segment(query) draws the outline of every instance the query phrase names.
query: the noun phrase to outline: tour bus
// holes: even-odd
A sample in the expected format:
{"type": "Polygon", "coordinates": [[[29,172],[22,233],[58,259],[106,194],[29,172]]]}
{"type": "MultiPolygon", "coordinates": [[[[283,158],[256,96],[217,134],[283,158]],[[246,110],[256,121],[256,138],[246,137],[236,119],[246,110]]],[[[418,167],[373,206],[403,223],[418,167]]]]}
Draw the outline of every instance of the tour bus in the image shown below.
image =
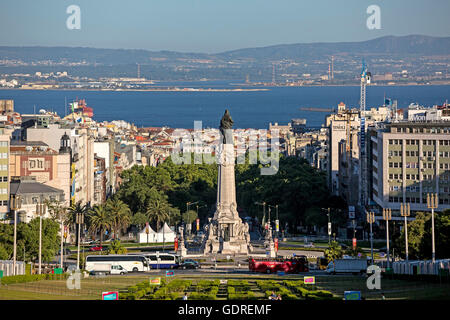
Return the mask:
{"type": "Polygon", "coordinates": [[[119,265],[128,272],[149,271],[149,266],[148,261],[146,257],[142,255],[88,255],[86,258],[86,270],[89,271],[95,270],[95,266],[98,264],[110,264],[113,266],[117,266],[119,265]]]}
{"type": "Polygon", "coordinates": [[[153,253],[149,254],[145,254],[145,256],[148,260],[150,269],[171,269],[178,268],[178,267],[180,263],[180,257],[176,255],[167,253],[153,253]]]}

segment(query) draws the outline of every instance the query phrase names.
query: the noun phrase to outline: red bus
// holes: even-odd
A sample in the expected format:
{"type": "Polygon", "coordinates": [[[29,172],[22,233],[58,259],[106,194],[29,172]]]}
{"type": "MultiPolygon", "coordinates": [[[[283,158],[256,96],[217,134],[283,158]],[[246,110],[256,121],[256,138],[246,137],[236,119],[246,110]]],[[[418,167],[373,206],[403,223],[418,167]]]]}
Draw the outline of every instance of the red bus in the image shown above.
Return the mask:
{"type": "Polygon", "coordinates": [[[253,258],[249,259],[249,270],[254,272],[271,273],[275,273],[279,271],[287,273],[293,273],[308,272],[309,270],[307,257],[303,255],[299,256],[285,258],[265,259],[255,259],[253,258]]]}

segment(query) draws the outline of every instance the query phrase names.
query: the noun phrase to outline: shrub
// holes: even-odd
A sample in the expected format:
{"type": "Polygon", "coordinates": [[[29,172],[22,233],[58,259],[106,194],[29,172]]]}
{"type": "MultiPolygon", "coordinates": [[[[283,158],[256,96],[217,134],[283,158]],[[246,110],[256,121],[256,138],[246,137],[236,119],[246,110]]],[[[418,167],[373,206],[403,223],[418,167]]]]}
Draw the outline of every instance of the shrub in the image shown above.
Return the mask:
{"type": "Polygon", "coordinates": [[[144,289],[142,290],[140,290],[135,293],[136,300],[137,299],[139,299],[145,296],[146,292],[146,290],[144,289]]]}
{"type": "Polygon", "coordinates": [[[180,292],[184,291],[190,286],[192,282],[189,280],[184,280],[178,279],[170,282],[166,287],[171,292],[180,292]]]}
{"type": "Polygon", "coordinates": [[[229,299],[232,300],[253,300],[257,299],[255,296],[253,292],[249,291],[248,292],[244,292],[236,293],[229,294],[229,299]]]}
{"type": "Polygon", "coordinates": [[[256,282],[259,288],[263,291],[271,290],[272,291],[276,291],[279,287],[280,285],[275,281],[272,280],[268,281],[260,280],[256,282]]]}
{"type": "Polygon", "coordinates": [[[208,293],[202,293],[194,292],[190,295],[189,299],[194,300],[216,300],[216,295],[215,295],[208,293]]]}
{"type": "Polygon", "coordinates": [[[138,287],[135,285],[136,286],[131,286],[128,288],[128,292],[130,293],[134,293],[138,291],[138,287]]]}
{"type": "Polygon", "coordinates": [[[169,294],[170,299],[173,300],[177,300],[179,297],[180,296],[178,292],[173,292],[169,294]]]}

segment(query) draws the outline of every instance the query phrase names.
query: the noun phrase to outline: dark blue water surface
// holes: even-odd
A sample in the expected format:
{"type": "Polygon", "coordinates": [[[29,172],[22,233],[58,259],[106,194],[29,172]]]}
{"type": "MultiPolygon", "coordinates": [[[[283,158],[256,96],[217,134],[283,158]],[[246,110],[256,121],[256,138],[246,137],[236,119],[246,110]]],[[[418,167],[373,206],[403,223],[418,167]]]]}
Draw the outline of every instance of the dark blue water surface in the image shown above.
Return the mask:
{"type": "MultiPolygon", "coordinates": [[[[268,91],[246,92],[180,92],[86,91],[38,90],[0,90],[0,99],[14,99],[16,111],[20,113],[33,113],[34,109],[43,109],[56,111],[60,115],[65,116],[65,99],[69,102],[77,98],[85,98],[89,107],[94,108],[94,119],[98,121],[124,120],[139,126],[169,126],[175,128],[193,128],[193,120],[201,120],[204,127],[218,127],[219,121],[226,107],[230,110],[236,128],[267,128],[269,122],[287,123],[293,118],[306,118],[308,127],[320,127],[327,113],[322,112],[300,111],[298,107],[334,108],[341,101],[352,107],[358,107],[359,103],[360,90],[359,86],[335,87],[273,87],[268,91]]],[[[398,108],[406,108],[412,101],[427,106],[444,103],[450,94],[450,86],[374,86],[367,88],[367,107],[379,107],[383,102],[384,96],[398,100],[398,108]]],[[[236,87],[228,83],[199,83],[171,83],[180,87],[229,88],[236,87]]]]}

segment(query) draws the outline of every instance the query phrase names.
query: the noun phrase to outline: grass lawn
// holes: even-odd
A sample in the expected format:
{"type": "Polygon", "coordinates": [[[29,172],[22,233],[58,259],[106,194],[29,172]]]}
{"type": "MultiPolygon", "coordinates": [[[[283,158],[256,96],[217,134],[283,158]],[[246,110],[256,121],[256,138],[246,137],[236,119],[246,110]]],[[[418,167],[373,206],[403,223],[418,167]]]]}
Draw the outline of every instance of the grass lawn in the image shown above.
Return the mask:
{"type": "Polygon", "coordinates": [[[150,276],[140,276],[110,276],[102,278],[92,277],[81,280],[81,289],[77,290],[75,289],[71,290],[67,288],[65,280],[47,280],[8,285],[8,286],[0,285],[0,300],[14,300],[18,299],[22,300],[30,299],[34,300],[38,299],[47,300],[97,300],[101,299],[101,293],[105,291],[115,291],[124,289],[140,281],[146,280],[150,276]]]}
{"type": "MultiPolygon", "coordinates": [[[[121,291],[142,281],[147,281],[151,277],[160,276],[164,278],[163,274],[148,275],[109,276],[101,278],[97,277],[91,277],[81,280],[81,289],[68,290],[65,280],[47,280],[0,286],[0,300],[100,300],[102,291],[121,291]]],[[[316,289],[331,291],[335,296],[343,297],[344,291],[354,290],[361,291],[363,297],[368,300],[380,300],[382,291],[387,300],[436,300],[441,299],[450,300],[450,283],[433,283],[422,281],[393,280],[385,278],[381,278],[381,290],[371,290],[367,289],[365,276],[348,276],[344,275],[326,276],[316,275],[316,289]]],[[[182,279],[191,280],[196,283],[201,280],[248,280],[256,297],[264,299],[264,292],[260,292],[255,285],[257,280],[276,280],[280,282],[284,280],[303,280],[303,274],[282,276],[262,274],[217,274],[201,273],[203,274],[175,275],[172,279],[182,279]]]]}
{"type": "Polygon", "coordinates": [[[345,291],[361,291],[362,296],[369,300],[377,300],[381,299],[381,293],[384,293],[386,300],[397,300],[401,299],[414,300],[432,300],[445,299],[450,300],[450,283],[433,283],[422,281],[395,280],[384,278],[381,279],[381,290],[368,290],[366,283],[367,278],[364,276],[345,276],[338,275],[334,276],[316,276],[316,284],[318,288],[331,291],[335,295],[343,297],[345,291]]]}

